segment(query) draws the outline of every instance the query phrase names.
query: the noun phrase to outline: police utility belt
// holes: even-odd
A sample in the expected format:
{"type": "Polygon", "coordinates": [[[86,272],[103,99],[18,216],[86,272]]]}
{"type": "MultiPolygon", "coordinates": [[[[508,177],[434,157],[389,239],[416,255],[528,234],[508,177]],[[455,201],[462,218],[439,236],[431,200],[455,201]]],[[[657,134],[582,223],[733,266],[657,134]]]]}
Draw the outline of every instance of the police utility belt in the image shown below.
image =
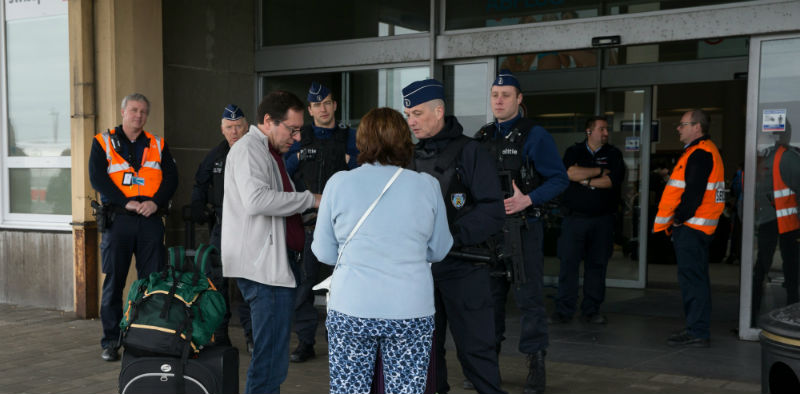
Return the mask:
{"type": "Polygon", "coordinates": [[[455,248],[448,253],[449,257],[457,258],[476,265],[489,265],[492,269],[491,276],[504,278],[508,281],[519,286],[527,282],[527,275],[525,269],[522,248],[522,241],[521,230],[527,227],[527,218],[523,213],[506,216],[502,232],[491,237],[481,245],[455,248]]]}
{"type": "MultiPolygon", "coordinates": [[[[112,204],[102,204],[95,200],[91,200],[90,202],[93,212],[93,216],[95,216],[99,233],[103,232],[111,227],[117,214],[135,216],[139,214],[137,213],[112,204]]],[[[152,215],[157,217],[166,216],[168,212],[168,210],[164,208],[158,208],[158,210],[152,215]]]]}

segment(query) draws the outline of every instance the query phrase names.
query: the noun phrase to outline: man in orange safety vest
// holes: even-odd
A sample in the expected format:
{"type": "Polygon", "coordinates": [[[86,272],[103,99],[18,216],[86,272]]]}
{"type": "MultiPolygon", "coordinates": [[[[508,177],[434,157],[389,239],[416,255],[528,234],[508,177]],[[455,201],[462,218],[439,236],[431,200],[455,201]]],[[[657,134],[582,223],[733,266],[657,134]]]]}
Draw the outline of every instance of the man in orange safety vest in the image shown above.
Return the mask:
{"type": "Polygon", "coordinates": [[[708,270],[710,241],[724,207],[725,197],[724,166],[718,150],[708,135],[710,120],[707,114],[700,110],[691,110],[683,114],[677,128],[680,140],[684,145],[684,151],[673,170],[661,198],[653,227],[654,232],[664,231],[671,235],[676,256],[679,283],[681,290],[686,321],[685,328],[670,336],[666,341],[669,346],[709,347],[710,341],[709,323],[711,308],[710,284],[708,270]]]}

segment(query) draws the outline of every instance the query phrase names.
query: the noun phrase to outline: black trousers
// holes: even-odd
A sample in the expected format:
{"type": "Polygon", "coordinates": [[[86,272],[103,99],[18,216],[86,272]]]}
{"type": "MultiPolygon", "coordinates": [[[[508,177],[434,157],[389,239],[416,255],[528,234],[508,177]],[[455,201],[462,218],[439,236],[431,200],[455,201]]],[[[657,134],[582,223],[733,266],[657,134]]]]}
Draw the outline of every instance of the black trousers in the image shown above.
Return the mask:
{"type": "Polygon", "coordinates": [[[614,218],[612,214],[593,217],[577,216],[566,216],[562,223],[562,231],[558,243],[558,255],[560,259],[558,294],[556,298],[556,312],[565,317],[572,317],[576,311],[579,289],[579,271],[581,260],[584,264],[583,299],[581,305],[581,313],[585,316],[596,314],[604,300],[606,274],[608,262],[613,252],[614,232],[614,218]]]}
{"type": "MultiPolygon", "coordinates": [[[[227,344],[229,340],[229,333],[228,329],[232,313],[231,304],[230,283],[236,279],[228,278],[223,278],[219,286],[218,291],[224,295],[227,310],[224,316],[223,321],[215,332],[215,337],[218,343],[227,344]]],[[[245,334],[246,340],[252,342],[253,338],[249,304],[243,299],[238,308],[239,318],[245,334]]],[[[221,223],[218,219],[212,229],[209,242],[221,252],[221,223]]]]}
{"type": "Polygon", "coordinates": [[[163,242],[164,234],[164,227],[161,216],[153,215],[149,217],[119,213],[115,218],[111,226],[102,235],[102,241],[100,246],[102,258],[102,272],[106,275],[103,282],[100,314],[103,331],[101,342],[103,348],[116,346],[119,338],[120,332],[119,324],[122,318],[122,297],[132,257],[136,255],[136,264],[137,274],[139,279],[146,277],[151,273],[160,271],[164,267],[166,254],[163,242]]]}
{"type": "Polygon", "coordinates": [[[454,340],[464,376],[474,385],[478,393],[506,393],[500,389],[500,378],[497,355],[495,348],[494,316],[489,279],[489,269],[485,266],[477,266],[467,262],[458,261],[459,273],[450,272],[446,279],[434,276],[435,316],[435,345],[436,387],[438,393],[447,393],[450,389],[447,380],[447,370],[445,358],[445,345],[448,322],[454,340]]]}
{"type": "Polygon", "coordinates": [[[529,222],[527,228],[521,229],[523,260],[527,281],[521,285],[509,283],[504,277],[496,276],[491,277],[491,288],[494,305],[495,335],[497,347],[504,341],[505,323],[505,309],[509,290],[513,288],[515,300],[521,315],[521,328],[519,344],[519,351],[528,354],[547,349],[549,342],[546,311],[544,303],[543,286],[543,252],[542,248],[543,236],[543,226],[541,222],[529,222]]]}
{"type": "Polygon", "coordinates": [[[784,276],[784,285],[787,295],[787,305],[798,302],[798,284],[800,272],[798,267],[800,256],[800,229],[781,234],[778,233],[777,219],[762,224],[757,228],[758,247],[757,258],[753,278],[752,316],[754,324],[760,313],[760,306],[763,294],[763,287],[764,281],[771,267],[776,247],[780,244],[780,250],[783,263],[782,268],[784,276]]]}
{"type": "Polygon", "coordinates": [[[298,283],[294,308],[294,325],[293,329],[301,343],[314,346],[315,342],[315,334],[319,323],[318,312],[314,305],[314,296],[312,288],[317,283],[317,279],[320,263],[311,250],[311,244],[313,241],[313,231],[305,231],[305,243],[299,272],[298,283]]]}
{"type": "Polygon", "coordinates": [[[672,239],[676,257],[678,280],[681,291],[684,311],[686,319],[686,330],[692,335],[699,338],[710,338],[711,297],[709,271],[709,248],[712,237],[699,230],[684,226],[673,227],[672,239]]]}

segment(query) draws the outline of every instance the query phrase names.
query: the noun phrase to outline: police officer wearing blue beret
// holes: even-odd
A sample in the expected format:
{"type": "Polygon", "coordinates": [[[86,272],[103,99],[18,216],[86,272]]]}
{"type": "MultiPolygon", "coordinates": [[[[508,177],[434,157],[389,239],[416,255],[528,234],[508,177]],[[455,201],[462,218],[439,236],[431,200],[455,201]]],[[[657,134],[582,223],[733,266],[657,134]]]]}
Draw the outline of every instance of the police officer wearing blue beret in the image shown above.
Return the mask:
{"type": "MultiPolygon", "coordinates": [[[[222,211],[224,188],[225,162],[231,146],[243,136],[248,130],[248,124],[243,112],[236,104],[229,104],[223,110],[221,118],[220,128],[224,139],[208,153],[198,168],[195,177],[191,200],[192,220],[196,223],[202,224],[208,222],[212,227],[209,242],[220,250],[222,211]]],[[[228,334],[228,324],[231,316],[227,277],[222,283],[219,290],[225,296],[228,309],[223,322],[215,334],[216,343],[230,345],[230,340],[228,334]]],[[[244,329],[248,352],[252,352],[252,327],[250,323],[250,310],[247,302],[241,302],[239,309],[240,321],[244,329]]]]}
{"type": "Polygon", "coordinates": [[[447,210],[448,221],[454,241],[450,256],[432,266],[435,302],[435,341],[436,391],[445,394],[449,391],[444,349],[448,321],[464,374],[480,393],[501,393],[498,355],[495,350],[495,337],[489,271],[487,264],[466,260],[459,251],[468,248],[477,248],[502,228],[504,217],[501,191],[493,160],[477,142],[463,134],[463,128],[454,116],[445,115],[444,89],[442,84],[433,78],[412,83],[402,90],[406,115],[409,127],[419,141],[416,147],[413,165],[414,169],[432,175],[439,181],[447,210]]]}
{"type": "MultiPolygon", "coordinates": [[[[518,80],[507,70],[501,70],[491,87],[490,94],[491,106],[495,121],[484,126],[475,136],[491,153],[495,161],[505,196],[504,205],[506,215],[520,219],[523,224],[519,229],[524,275],[514,285],[515,299],[521,314],[521,327],[519,351],[528,355],[529,372],[523,393],[543,393],[545,389],[545,357],[548,344],[547,317],[543,299],[543,226],[540,220],[541,206],[559,195],[569,183],[565,169],[554,141],[547,131],[521,115],[519,110],[523,97],[518,80]]],[[[497,349],[505,338],[505,309],[507,294],[512,283],[502,275],[492,277],[492,291],[494,299],[497,349]]]]}
{"type": "MultiPolygon", "coordinates": [[[[328,180],[334,173],[358,167],[357,161],[358,151],[355,145],[356,131],[344,124],[337,125],[335,118],[337,104],[331,91],[324,85],[313,81],[307,95],[309,113],[313,123],[304,125],[301,129],[301,140],[295,143],[284,156],[288,174],[292,179],[298,191],[310,190],[312,193],[321,194],[328,180]]],[[[315,356],[314,348],[316,331],[318,324],[318,313],[314,305],[314,297],[312,286],[316,284],[320,264],[310,248],[313,237],[313,222],[306,221],[305,249],[302,255],[301,280],[297,288],[295,310],[294,330],[298,337],[298,346],[290,355],[290,362],[303,362],[315,356]]]]}

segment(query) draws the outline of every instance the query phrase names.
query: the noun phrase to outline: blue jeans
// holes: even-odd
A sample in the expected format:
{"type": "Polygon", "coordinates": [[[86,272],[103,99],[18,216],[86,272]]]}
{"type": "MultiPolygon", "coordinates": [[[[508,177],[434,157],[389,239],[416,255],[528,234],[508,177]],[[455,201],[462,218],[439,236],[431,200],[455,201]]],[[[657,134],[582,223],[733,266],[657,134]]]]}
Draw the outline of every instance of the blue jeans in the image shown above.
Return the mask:
{"type": "Polygon", "coordinates": [[[254,348],[247,374],[245,394],[280,393],[280,384],[287,378],[289,359],[289,340],[295,296],[295,289],[291,288],[267,285],[242,278],[238,278],[237,283],[246,302],[250,305],[252,322],[254,348]]]}
{"type": "Polygon", "coordinates": [[[681,291],[686,321],[686,329],[690,335],[700,338],[710,338],[711,295],[710,290],[709,267],[709,249],[711,236],[685,225],[673,228],[672,240],[675,250],[679,284],[681,291]]]}

